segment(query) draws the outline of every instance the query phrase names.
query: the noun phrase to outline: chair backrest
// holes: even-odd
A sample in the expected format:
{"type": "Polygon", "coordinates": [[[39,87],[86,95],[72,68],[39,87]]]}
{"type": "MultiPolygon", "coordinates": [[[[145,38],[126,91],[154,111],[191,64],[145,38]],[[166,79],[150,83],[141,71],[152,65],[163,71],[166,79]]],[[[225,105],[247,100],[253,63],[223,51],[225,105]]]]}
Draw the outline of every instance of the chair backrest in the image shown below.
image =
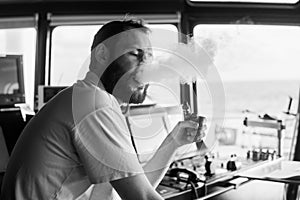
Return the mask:
{"type": "Polygon", "coordinates": [[[8,109],[6,110],[1,110],[0,113],[0,125],[2,128],[2,130],[7,148],[9,155],[10,155],[20,135],[26,124],[22,116],[20,109],[11,109],[13,110],[8,109]]]}
{"type": "Polygon", "coordinates": [[[1,173],[6,171],[6,167],[8,163],[9,157],[9,156],[6,144],[3,133],[1,126],[0,127],[0,173],[1,173]]]}

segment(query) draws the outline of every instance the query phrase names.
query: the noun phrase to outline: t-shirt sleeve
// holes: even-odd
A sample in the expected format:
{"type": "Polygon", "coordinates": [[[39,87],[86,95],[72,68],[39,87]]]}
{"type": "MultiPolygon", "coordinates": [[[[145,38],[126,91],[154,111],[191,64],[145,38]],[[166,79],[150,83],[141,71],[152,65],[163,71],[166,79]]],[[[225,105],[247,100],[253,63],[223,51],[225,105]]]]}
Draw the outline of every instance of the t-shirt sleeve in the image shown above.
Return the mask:
{"type": "Polygon", "coordinates": [[[143,173],[143,169],[138,160],[130,139],[130,134],[123,115],[119,112],[110,107],[104,107],[90,114],[81,121],[74,129],[74,144],[77,152],[89,178],[92,183],[99,183],[106,182],[138,174],[143,173]]]}

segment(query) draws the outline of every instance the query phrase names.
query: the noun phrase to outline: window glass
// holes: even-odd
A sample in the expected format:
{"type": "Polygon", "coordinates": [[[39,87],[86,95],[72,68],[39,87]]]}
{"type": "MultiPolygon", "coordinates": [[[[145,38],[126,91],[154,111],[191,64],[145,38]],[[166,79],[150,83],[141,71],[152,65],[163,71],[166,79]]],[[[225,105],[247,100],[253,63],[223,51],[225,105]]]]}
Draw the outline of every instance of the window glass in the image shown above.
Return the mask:
{"type": "Polygon", "coordinates": [[[32,28],[15,28],[13,29],[0,29],[0,54],[4,54],[7,55],[12,54],[23,55],[23,71],[25,88],[25,92],[26,102],[30,107],[33,111],[34,92],[34,88],[35,58],[36,36],[36,29],[32,28]]]}
{"type": "MultiPolygon", "coordinates": [[[[51,64],[50,81],[51,85],[58,86],[64,86],[73,84],[78,78],[78,75],[83,65],[88,65],[89,61],[90,48],[95,34],[101,27],[101,25],[92,25],[88,26],[62,26],[56,27],[53,31],[52,41],[51,64]]],[[[150,28],[154,28],[161,29],[165,29],[177,32],[177,28],[173,25],[169,24],[161,24],[157,25],[149,25],[150,28]]],[[[154,29],[152,33],[156,39],[157,37],[157,31],[154,29]]],[[[179,39],[176,37],[172,37],[168,39],[176,41],[179,39]]]]}
{"type": "MultiPolygon", "coordinates": [[[[194,29],[194,38],[198,41],[211,57],[221,77],[225,92],[225,123],[215,128],[215,133],[219,141],[220,146],[234,146],[242,149],[242,155],[246,156],[245,151],[252,150],[256,148],[272,148],[278,150],[277,130],[273,129],[254,127],[247,127],[242,124],[246,116],[251,120],[258,121],[271,117],[283,120],[286,125],[284,145],[284,154],[287,155],[290,151],[292,138],[294,131],[294,116],[285,114],[288,108],[289,101],[289,97],[294,98],[289,112],[295,113],[298,105],[298,98],[300,79],[300,72],[298,55],[300,51],[300,27],[292,26],[238,25],[197,25],[194,29]]],[[[200,112],[205,113],[207,107],[202,99],[205,99],[205,95],[199,99],[200,112]]],[[[231,148],[229,151],[223,150],[222,153],[237,152],[231,148]]]]}
{"type": "Polygon", "coordinates": [[[51,64],[51,70],[50,79],[51,85],[56,86],[65,86],[72,85],[77,79],[79,71],[85,62],[89,61],[89,55],[94,35],[102,26],[94,25],[92,26],[61,26],[57,27],[53,30],[52,41],[51,64]]]}

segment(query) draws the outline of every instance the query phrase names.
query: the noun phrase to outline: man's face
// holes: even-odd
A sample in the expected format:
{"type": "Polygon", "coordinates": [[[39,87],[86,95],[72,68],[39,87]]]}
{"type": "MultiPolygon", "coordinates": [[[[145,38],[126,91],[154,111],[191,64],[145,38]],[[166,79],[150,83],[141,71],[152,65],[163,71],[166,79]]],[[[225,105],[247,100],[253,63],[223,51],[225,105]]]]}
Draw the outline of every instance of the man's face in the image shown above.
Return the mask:
{"type": "Polygon", "coordinates": [[[148,85],[145,85],[141,79],[142,72],[144,67],[151,61],[152,55],[151,45],[149,39],[148,34],[140,30],[136,30],[123,33],[121,38],[117,41],[114,47],[115,51],[113,51],[111,56],[116,58],[108,67],[106,71],[103,75],[106,83],[104,83],[107,90],[120,100],[124,102],[135,103],[142,103],[146,97],[147,89],[148,85]]]}

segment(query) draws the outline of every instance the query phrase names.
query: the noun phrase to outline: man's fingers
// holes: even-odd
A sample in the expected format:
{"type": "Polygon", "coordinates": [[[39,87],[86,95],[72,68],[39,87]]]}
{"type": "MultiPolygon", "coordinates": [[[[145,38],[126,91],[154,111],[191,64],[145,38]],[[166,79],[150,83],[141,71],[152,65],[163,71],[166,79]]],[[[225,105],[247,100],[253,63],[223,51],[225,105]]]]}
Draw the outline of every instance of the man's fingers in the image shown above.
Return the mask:
{"type": "Polygon", "coordinates": [[[187,129],[187,135],[190,136],[196,136],[197,135],[197,131],[194,129],[191,130],[190,128],[188,131],[187,129]]]}
{"type": "Polygon", "coordinates": [[[179,130],[182,129],[180,130],[184,129],[184,133],[183,131],[181,135],[182,139],[189,143],[198,142],[202,141],[203,137],[205,137],[205,130],[207,129],[207,125],[206,124],[202,124],[200,128],[199,125],[199,123],[191,120],[185,120],[187,121],[183,121],[179,122],[177,126],[178,126],[179,130]]]}
{"type": "Polygon", "coordinates": [[[191,142],[197,142],[202,141],[203,137],[205,137],[205,132],[202,132],[199,134],[191,132],[187,134],[187,140],[191,142]]]}
{"type": "MultiPolygon", "coordinates": [[[[197,129],[199,127],[199,123],[191,120],[186,120],[188,121],[183,121],[179,122],[180,127],[183,128],[188,128],[197,129]]],[[[205,124],[201,126],[200,129],[205,131],[206,129],[207,131],[207,125],[205,124]]]]}
{"type": "Polygon", "coordinates": [[[190,120],[186,120],[188,121],[183,121],[179,122],[180,127],[183,128],[188,128],[197,129],[199,125],[198,123],[190,120]]]}
{"type": "Polygon", "coordinates": [[[201,131],[203,131],[207,130],[207,125],[205,124],[201,127],[201,131]]]}
{"type": "Polygon", "coordinates": [[[203,137],[205,137],[205,132],[203,131],[201,131],[199,135],[198,133],[195,137],[194,135],[194,142],[198,142],[202,141],[203,137]]]}
{"type": "Polygon", "coordinates": [[[194,142],[195,140],[195,136],[188,136],[187,139],[189,142],[194,142]]]}
{"type": "Polygon", "coordinates": [[[189,128],[187,128],[187,130],[186,135],[188,140],[193,142],[200,141],[201,141],[203,137],[205,137],[206,134],[204,129],[200,130],[201,131],[189,128]]]}

